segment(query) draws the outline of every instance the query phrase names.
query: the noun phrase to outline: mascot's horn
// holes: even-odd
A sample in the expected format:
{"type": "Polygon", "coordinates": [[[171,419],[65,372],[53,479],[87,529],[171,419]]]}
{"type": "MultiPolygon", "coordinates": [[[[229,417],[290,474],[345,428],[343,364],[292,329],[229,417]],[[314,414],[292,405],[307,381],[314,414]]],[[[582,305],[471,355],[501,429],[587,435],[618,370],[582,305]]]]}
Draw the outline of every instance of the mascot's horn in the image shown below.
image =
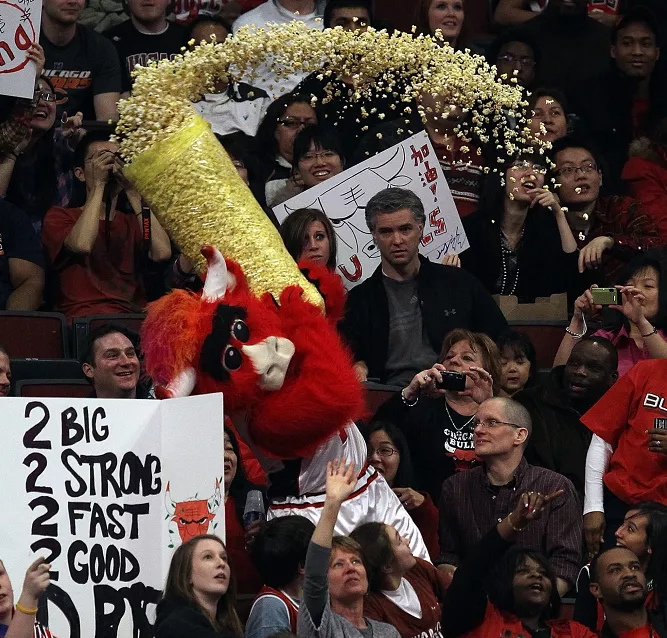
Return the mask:
{"type": "Polygon", "coordinates": [[[201,250],[202,255],[206,258],[208,265],[202,296],[206,301],[214,302],[223,298],[226,291],[228,280],[228,273],[226,264],[222,255],[218,249],[210,245],[204,245],[201,250]]]}

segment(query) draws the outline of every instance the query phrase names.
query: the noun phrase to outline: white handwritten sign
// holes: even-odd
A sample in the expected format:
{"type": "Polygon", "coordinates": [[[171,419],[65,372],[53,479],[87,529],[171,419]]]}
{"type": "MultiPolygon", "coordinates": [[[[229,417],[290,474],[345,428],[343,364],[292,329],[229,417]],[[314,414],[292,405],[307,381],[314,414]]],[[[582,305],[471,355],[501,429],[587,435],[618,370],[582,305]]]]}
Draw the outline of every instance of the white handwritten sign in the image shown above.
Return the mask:
{"type": "Polygon", "coordinates": [[[4,399],[0,404],[0,421],[2,425],[3,472],[0,505],[6,515],[0,530],[0,557],[6,565],[18,599],[26,568],[38,555],[52,563],[52,583],[43,597],[40,614],[47,613],[49,627],[58,638],[149,638],[152,634],[151,622],[174,548],[192,536],[208,532],[224,536],[224,482],[222,397],[221,393],[166,401],[77,399],[4,399]]]}
{"type": "Polygon", "coordinates": [[[365,222],[365,206],[369,199],[381,190],[393,187],[407,188],[419,196],[424,206],[426,222],[419,252],[430,260],[439,262],[446,253],[458,254],[468,248],[468,241],[449,188],[436,155],[426,132],[422,131],[402,142],[277,206],[273,210],[280,224],[292,212],[300,208],[315,208],[323,211],[331,221],[337,235],[338,261],[337,268],[348,290],[369,278],[380,262],[380,253],[365,222]]]}
{"type": "Polygon", "coordinates": [[[0,0],[0,94],[5,95],[28,98],[33,98],[36,69],[35,63],[27,58],[28,49],[33,41],[38,41],[41,23],[42,0],[0,0]]]}

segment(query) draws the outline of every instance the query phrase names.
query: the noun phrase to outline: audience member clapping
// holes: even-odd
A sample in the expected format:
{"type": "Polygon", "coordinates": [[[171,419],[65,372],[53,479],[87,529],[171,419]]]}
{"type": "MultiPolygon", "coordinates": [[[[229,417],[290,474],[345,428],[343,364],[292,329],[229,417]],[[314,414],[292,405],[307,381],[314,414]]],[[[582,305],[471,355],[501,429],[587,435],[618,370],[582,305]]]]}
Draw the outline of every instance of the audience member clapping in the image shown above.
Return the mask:
{"type": "Polygon", "coordinates": [[[392,488],[420,531],[431,557],[439,556],[438,537],[438,511],[431,497],[427,492],[418,491],[412,488],[415,483],[411,453],[406,438],[401,430],[390,421],[376,421],[370,424],[367,437],[368,453],[368,463],[378,471],[392,488]]]}
{"type": "Polygon", "coordinates": [[[643,209],[640,203],[630,197],[618,196],[600,197],[603,176],[599,159],[591,145],[584,140],[573,137],[557,140],[554,145],[553,152],[559,184],[558,196],[566,211],[566,217],[579,247],[579,271],[596,270],[596,274],[601,280],[614,281],[622,267],[643,251],[656,246],[660,243],[659,233],[656,225],[643,209]]]}
{"type": "Polygon", "coordinates": [[[155,628],[157,638],[241,638],[243,634],[243,629],[235,608],[236,599],[235,576],[223,541],[217,536],[206,534],[194,538],[180,545],[173,554],[162,599],[158,604],[155,628]]]}
{"type": "Polygon", "coordinates": [[[496,344],[500,355],[501,374],[499,396],[511,397],[525,388],[530,389],[536,385],[538,372],[535,347],[528,336],[524,333],[512,331],[496,340],[496,344]]]}
{"type": "Polygon", "coordinates": [[[318,117],[316,111],[311,105],[309,97],[297,94],[288,94],[278,99],[269,106],[263,119],[257,130],[256,141],[259,158],[262,164],[262,172],[263,180],[266,184],[265,193],[266,204],[270,207],[274,205],[276,194],[284,188],[292,175],[293,147],[295,138],[304,127],[318,124],[318,117]]]}
{"type": "MultiPolygon", "coordinates": [[[[622,377],[639,361],[667,356],[667,338],[663,332],[667,318],[666,310],[667,298],[667,265],[662,251],[652,251],[638,257],[620,273],[617,287],[619,304],[609,306],[614,311],[608,324],[592,334],[609,339],[617,348],[619,360],[618,374],[622,377]]],[[[603,307],[595,302],[590,288],[575,300],[574,314],[554,360],[554,366],[564,365],[575,343],[587,333],[586,318],[598,317],[603,307]]]]}
{"type": "Polygon", "coordinates": [[[523,635],[540,636],[558,636],[564,638],[595,638],[595,634],[575,621],[559,619],[561,604],[559,593],[561,586],[552,564],[543,554],[539,545],[528,548],[521,545],[522,530],[532,531],[538,522],[571,496],[561,489],[550,492],[533,491],[521,493],[509,516],[503,518],[471,548],[468,555],[454,575],[452,583],[446,595],[443,610],[443,624],[447,637],[454,638],[464,635],[474,638],[523,635]]]}
{"type": "Polygon", "coordinates": [[[354,465],[342,459],[327,463],[326,496],[319,521],[314,532],[307,552],[302,602],[300,606],[297,625],[300,638],[337,638],[344,636],[351,638],[361,638],[371,633],[376,638],[398,638],[399,634],[396,629],[387,624],[366,618],[364,614],[364,598],[368,591],[368,576],[363,560],[362,547],[349,537],[333,537],[334,528],[342,502],[354,492],[357,480],[354,465]]]}
{"type": "Polygon", "coordinates": [[[540,549],[545,555],[557,578],[558,593],[564,595],[575,583],[581,562],[581,504],[573,485],[568,479],[552,471],[530,465],[523,455],[532,431],[532,424],[528,411],[513,399],[494,398],[486,401],[480,406],[475,416],[474,439],[475,452],[484,463],[466,472],[459,472],[445,481],[440,499],[440,541],[441,555],[438,561],[446,571],[453,572],[470,553],[475,543],[492,530],[505,511],[516,509],[521,495],[527,492],[549,494],[562,491],[564,496],[549,507],[548,514],[518,537],[519,546],[526,549],[540,549]]]}
{"type": "Polygon", "coordinates": [[[463,223],[471,247],[459,256],[462,267],[475,275],[492,294],[513,295],[524,301],[533,301],[537,297],[581,289],[579,282],[577,245],[557,196],[545,188],[547,170],[530,157],[515,160],[504,173],[505,185],[501,186],[495,174],[487,182],[487,191],[477,212],[465,218],[463,223]]]}
{"type": "Polygon", "coordinates": [[[50,584],[50,571],[51,565],[41,556],[28,567],[19,599],[15,604],[13,591],[9,576],[2,561],[0,559],[0,634],[5,638],[53,638],[51,632],[35,619],[38,609],[38,601],[50,584]]]}
{"type": "Polygon", "coordinates": [[[253,604],[246,626],[245,638],[269,638],[282,631],[296,632],[296,627],[299,605],[303,595],[304,568],[307,549],[315,528],[312,522],[302,516],[288,516],[272,519],[257,535],[252,546],[251,556],[264,584],[253,604]]]}
{"type": "Polygon", "coordinates": [[[144,308],[145,297],[142,279],[145,269],[142,262],[146,259],[156,262],[166,261],[171,255],[170,239],[149,209],[144,207],[140,195],[123,175],[117,145],[109,141],[107,133],[101,131],[95,134],[88,133],[78,144],[75,155],[75,176],[86,188],[86,201],[82,208],[51,208],[44,220],[42,239],[57,279],[55,309],[65,314],[70,322],[74,317],[98,314],[138,312],[144,308]],[[119,211],[118,200],[122,192],[127,200],[129,212],[119,211]],[[146,228],[151,229],[147,237],[146,228]]]}
{"type": "Polygon", "coordinates": [[[0,195],[26,212],[37,234],[41,236],[42,222],[47,211],[53,206],[68,207],[76,197],[73,169],[73,148],[81,135],[82,113],[77,113],[55,127],[57,94],[50,80],[41,76],[37,81],[34,98],[30,107],[24,108],[17,104],[8,122],[9,126],[22,126],[20,122],[27,122],[23,138],[10,150],[0,157],[0,195]]]}
{"type": "Polygon", "coordinates": [[[280,226],[280,234],[287,249],[294,260],[298,263],[304,260],[322,264],[331,270],[336,269],[337,257],[337,241],[334,229],[326,214],[318,209],[299,209],[290,213],[280,226]]]}
{"type": "Polygon", "coordinates": [[[393,626],[397,629],[402,638],[411,638],[415,636],[437,636],[441,628],[441,604],[450,581],[449,577],[430,563],[412,555],[409,545],[396,529],[381,523],[373,522],[364,524],[351,533],[351,538],[359,543],[362,549],[369,585],[369,592],[364,601],[364,612],[366,616],[393,626]]]}
{"type": "Polygon", "coordinates": [[[498,349],[488,336],[462,329],[455,329],[444,338],[437,364],[416,374],[407,387],[379,410],[376,418],[397,421],[406,436],[415,464],[416,488],[428,492],[436,503],[439,498],[443,481],[456,472],[474,467],[479,461],[475,454],[473,442],[474,418],[480,404],[499,390],[500,370],[498,349]]]}
{"type": "Polygon", "coordinates": [[[536,387],[516,394],[513,398],[526,407],[530,413],[533,429],[525,454],[529,463],[555,471],[571,480],[580,495],[584,495],[586,457],[592,434],[580,421],[580,417],[598,401],[617,379],[618,356],[615,348],[610,341],[601,337],[591,337],[578,342],[573,349],[565,365],[554,368],[542,384],[536,387]]]}

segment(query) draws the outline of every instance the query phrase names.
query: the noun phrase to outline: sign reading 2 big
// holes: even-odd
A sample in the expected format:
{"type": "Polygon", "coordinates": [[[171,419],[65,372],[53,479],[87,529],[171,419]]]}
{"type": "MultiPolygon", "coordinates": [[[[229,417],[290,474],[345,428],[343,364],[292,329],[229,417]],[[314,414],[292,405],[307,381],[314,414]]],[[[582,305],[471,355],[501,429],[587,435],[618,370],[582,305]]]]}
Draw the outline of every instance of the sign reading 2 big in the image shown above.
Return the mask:
{"type": "Polygon", "coordinates": [[[52,564],[52,581],[40,606],[39,616],[58,638],[152,637],[155,607],[163,587],[174,548],[196,535],[213,532],[224,539],[223,395],[213,394],[166,401],[75,399],[2,399],[0,410],[3,473],[0,502],[5,519],[0,529],[0,556],[9,574],[17,600],[26,569],[40,555],[52,564]]]}

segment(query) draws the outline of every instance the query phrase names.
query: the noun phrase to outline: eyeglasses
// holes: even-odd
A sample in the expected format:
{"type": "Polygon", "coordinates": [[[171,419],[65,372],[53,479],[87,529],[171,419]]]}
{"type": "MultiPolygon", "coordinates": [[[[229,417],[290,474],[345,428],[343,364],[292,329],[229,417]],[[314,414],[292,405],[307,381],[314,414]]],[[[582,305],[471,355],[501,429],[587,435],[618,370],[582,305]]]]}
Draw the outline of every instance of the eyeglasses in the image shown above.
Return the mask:
{"type": "Polygon", "coordinates": [[[539,173],[546,173],[547,171],[546,167],[528,160],[517,160],[511,165],[510,169],[529,170],[533,170],[539,173]]]}
{"type": "Polygon", "coordinates": [[[328,160],[338,156],[337,152],[330,150],[326,150],[319,152],[309,152],[302,156],[300,161],[315,161],[318,159],[323,159],[328,160]]]}
{"type": "Polygon", "coordinates": [[[398,450],[388,446],[384,447],[380,447],[372,451],[369,455],[369,457],[377,453],[381,457],[389,457],[395,454],[399,454],[398,450]]]}
{"type": "Polygon", "coordinates": [[[496,428],[502,425],[510,426],[515,428],[519,428],[523,427],[513,423],[505,422],[494,419],[490,419],[483,421],[476,419],[472,421],[473,429],[479,427],[484,430],[488,430],[496,428]]]}
{"type": "Polygon", "coordinates": [[[573,177],[579,170],[583,175],[588,175],[599,170],[596,164],[592,162],[589,162],[578,167],[576,166],[566,166],[562,168],[557,171],[557,175],[567,177],[573,177]]]}
{"type": "Polygon", "coordinates": [[[498,56],[498,60],[510,63],[510,64],[519,63],[520,66],[529,67],[533,68],[536,64],[534,59],[527,56],[516,56],[508,53],[498,56]]]}
{"type": "Polygon", "coordinates": [[[303,126],[307,126],[316,125],[317,121],[312,118],[305,118],[305,119],[289,117],[278,121],[279,124],[284,127],[293,130],[297,129],[303,126]]]}
{"type": "Polygon", "coordinates": [[[38,103],[41,100],[48,102],[56,102],[57,97],[54,93],[38,90],[34,92],[33,101],[34,103],[38,103]]]}

